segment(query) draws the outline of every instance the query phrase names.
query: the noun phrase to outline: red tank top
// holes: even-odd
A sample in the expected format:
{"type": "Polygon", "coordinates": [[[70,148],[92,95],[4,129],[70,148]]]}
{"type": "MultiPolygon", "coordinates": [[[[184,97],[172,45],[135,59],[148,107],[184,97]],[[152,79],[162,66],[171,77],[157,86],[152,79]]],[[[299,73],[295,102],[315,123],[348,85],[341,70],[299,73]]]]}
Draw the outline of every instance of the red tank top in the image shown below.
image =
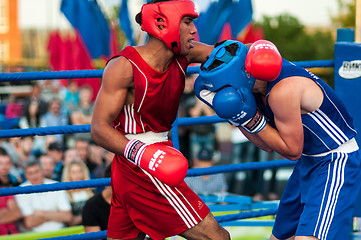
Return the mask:
{"type": "Polygon", "coordinates": [[[121,51],[117,56],[123,56],[127,58],[132,65],[133,69],[135,92],[135,97],[134,104],[125,105],[113,123],[113,127],[123,134],[136,134],[150,131],[157,132],[164,132],[170,130],[176,118],[181,96],[183,92],[185,83],[185,74],[188,62],[185,57],[174,58],[169,67],[165,72],[159,72],[150,67],[133,47],[128,46],[121,51]]]}

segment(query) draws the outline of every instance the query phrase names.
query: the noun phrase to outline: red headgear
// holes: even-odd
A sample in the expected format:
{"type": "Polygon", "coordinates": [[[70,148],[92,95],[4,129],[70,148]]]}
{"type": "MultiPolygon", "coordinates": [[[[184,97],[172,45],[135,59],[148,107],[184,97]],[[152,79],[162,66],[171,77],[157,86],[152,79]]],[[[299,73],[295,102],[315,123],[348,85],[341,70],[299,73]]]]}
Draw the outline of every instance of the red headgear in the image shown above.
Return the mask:
{"type": "Polygon", "coordinates": [[[170,49],[177,55],[180,53],[181,46],[180,45],[180,33],[179,28],[181,20],[184,16],[189,16],[197,19],[199,15],[195,8],[195,4],[190,0],[178,0],[176,1],[170,1],[147,4],[143,5],[141,11],[141,18],[142,20],[141,29],[163,41],[167,46],[170,49]],[[164,26],[162,29],[158,26],[164,26]]]}

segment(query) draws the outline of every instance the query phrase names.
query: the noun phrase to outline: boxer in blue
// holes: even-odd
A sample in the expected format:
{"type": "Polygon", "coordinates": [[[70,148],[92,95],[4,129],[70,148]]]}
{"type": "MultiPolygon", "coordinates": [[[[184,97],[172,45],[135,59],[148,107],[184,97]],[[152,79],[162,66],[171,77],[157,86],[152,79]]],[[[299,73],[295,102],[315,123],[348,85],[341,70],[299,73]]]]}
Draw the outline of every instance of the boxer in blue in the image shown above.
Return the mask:
{"type": "Polygon", "coordinates": [[[355,139],[356,131],[353,125],[353,121],[342,102],[331,88],[322,80],[305,69],[299,67],[281,57],[276,47],[268,41],[262,40],[252,44],[249,50],[241,43],[234,41],[225,42],[215,48],[206,62],[202,65],[200,75],[195,83],[196,96],[214,109],[218,115],[237,127],[257,146],[266,151],[276,151],[285,158],[298,161],[282,195],[272,234],[271,239],[290,239],[303,240],[310,239],[333,240],[348,239],[351,227],[352,215],[356,197],[360,187],[361,173],[361,158],[359,149],[355,139]]]}

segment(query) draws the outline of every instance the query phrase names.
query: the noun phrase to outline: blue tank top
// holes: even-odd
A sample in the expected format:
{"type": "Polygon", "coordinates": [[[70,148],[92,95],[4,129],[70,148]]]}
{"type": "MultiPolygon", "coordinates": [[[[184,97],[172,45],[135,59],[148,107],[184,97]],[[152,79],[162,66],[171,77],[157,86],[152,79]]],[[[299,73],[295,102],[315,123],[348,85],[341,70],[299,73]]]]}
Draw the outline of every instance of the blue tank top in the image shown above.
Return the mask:
{"type": "Polygon", "coordinates": [[[274,121],[274,116],[268,104],[268,96],[273,86],[283,79],[293,76],[300,76],[308,78],[316,82],[322,90],[324,94],[324,98],[320,107],[315,111],[301,115],[304,134],[304,143],[303,154],[311,155],[328,152],[329,151],[335,149],[342,144],[355,137],[356,133],[356,130],[353,125],[353,121],[342,102],[331,87],[322,80],[312,73],[305,69],[297,66],[283,58],[282,70],[278,78],[274,81],[268,83],[266,99],[267,105],[265,106],[261,101],[260,97],[256,97],[258,108],[262,111],[272,127],[276,128],[274,121]]]}

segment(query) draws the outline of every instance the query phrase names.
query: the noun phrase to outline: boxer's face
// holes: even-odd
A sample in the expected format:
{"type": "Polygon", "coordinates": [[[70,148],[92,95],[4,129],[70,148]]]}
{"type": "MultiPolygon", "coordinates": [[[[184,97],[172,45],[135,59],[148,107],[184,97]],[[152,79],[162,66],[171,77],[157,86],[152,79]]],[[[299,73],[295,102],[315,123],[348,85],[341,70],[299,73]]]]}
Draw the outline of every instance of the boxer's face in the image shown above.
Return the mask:
{"type": "Polygon", "coordinates": [[[181,47],[180,54],[184,56],[189,54],[190,50],[190,49],[194,47],[193,42],[194,38],[195,40],[195,35],[197,32],[197,30],[194,24],[193,19],[192,17],[186,16],[184,17],[183,17],[180,23],[180,43],[181,47]]]}

